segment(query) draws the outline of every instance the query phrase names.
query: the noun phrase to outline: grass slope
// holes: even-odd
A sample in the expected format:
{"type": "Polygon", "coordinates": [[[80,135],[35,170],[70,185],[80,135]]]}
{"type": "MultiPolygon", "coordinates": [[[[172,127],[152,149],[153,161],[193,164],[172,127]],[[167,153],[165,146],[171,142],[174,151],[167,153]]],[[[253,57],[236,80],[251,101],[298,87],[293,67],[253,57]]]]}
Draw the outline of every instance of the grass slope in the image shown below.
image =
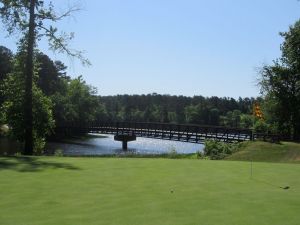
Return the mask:
{"type": "Polygon", "coordinates": [[[243,145],[240,150],[227,158],[228,160],[247,161],[251,161],[251,160],[255,161],[266,162],[279,162],[296,163],[300,163],[300,144],[296,143],[288,142],[283,142],[279,144],[270,143],[266,142],[262,142],[256,141],[258,142],[248,142],[243,145]]]}
{"type": "Polygon", "coordinates": [[[2,157],[0,161],[0,225],[55,225],[60,224],[69,225],[110,225],[114,224],[125,225],[148,225],[152,224],[173,225],[194,225],[198,224],[213,225],[221,224],[226,225],[271,225],[298,225],[300,220],[300,164],[253,163],[253,179],[250,178],[250,162],[195,160],[150,159],[106,158],[63,158],[48,157],[8,158],[2,157]],[[279,186],[290,186],[289,190],[283,190],[279,186]]]}

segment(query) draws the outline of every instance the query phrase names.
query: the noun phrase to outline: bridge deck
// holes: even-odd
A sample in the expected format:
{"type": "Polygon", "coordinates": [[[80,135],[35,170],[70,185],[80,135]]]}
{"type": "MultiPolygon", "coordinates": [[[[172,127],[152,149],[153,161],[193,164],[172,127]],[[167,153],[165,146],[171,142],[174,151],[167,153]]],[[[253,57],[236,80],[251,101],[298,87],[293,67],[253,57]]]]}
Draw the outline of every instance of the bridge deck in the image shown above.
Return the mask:
{"type": "Polygon", "coordinates": [[[249,129],[241,129],[221,127],[208,126],[190,125],[170,124],[158,123],[145,123],[117,122],[113,123],[103,122],[93,123],[84,126],[76,124],[70,124],[57,128],[58,130],[71,131],[75,131],[87,133],[116,134],[134,133],[138,137],[143,137],[161,139],[172,140],[186,142],[197,143],[202,144],[206,139],[216,140],[224,142],[238,142],[243,141],[252,140],[252,131],[249,129]]]}

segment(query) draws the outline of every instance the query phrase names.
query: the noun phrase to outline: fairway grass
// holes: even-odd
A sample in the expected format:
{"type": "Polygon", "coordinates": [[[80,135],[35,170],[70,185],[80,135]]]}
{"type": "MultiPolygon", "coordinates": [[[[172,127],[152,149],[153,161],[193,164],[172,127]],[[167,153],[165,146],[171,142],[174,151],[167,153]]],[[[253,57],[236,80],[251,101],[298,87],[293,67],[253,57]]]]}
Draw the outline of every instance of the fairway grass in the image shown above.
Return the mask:
{"type": "Polygon", "coordinates": [[[298,225],[300,220],[300,165],[283,163],[253,163],[253,178],[250,177],[250,162],[195,160],[112,158],[79,158],[57,157],[21,157],[11,158],[1,157],[0,162],[0,225],[110,225],[114,224],[123,225],[214,225],[218,224],[227,225],[298,225]],[[279,187],[289,186],[288,191],[279,187]]]}

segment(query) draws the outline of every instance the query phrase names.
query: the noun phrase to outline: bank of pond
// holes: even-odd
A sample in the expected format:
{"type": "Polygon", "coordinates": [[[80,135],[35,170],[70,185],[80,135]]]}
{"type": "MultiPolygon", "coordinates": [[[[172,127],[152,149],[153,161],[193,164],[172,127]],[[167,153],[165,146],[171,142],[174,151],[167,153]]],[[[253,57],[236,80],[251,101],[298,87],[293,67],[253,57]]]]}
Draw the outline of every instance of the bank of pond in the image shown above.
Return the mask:
{"type": "MultiPolygon", "coordinates": [[[[136,141],[128,143],[128,149],[123,151],[121,142],[114,141],[113,135],[107,135],[89,134],[84,136],[74,137],[48,141],[42,155],[53,156],[86,157],[117,157],[150,158],[174,158],[178,159],[182,158],[195,159],[211,159],[216,160],[221,159],[239,161],[252,161],[277,162],[300,163],[300,144],[291,142],[271,143],[262,141],[231,143],[232,144],[214,141],[207,141],[203,144],[190,143],[168,140],[164,140],[138,137],[136,141]]],[[[0,155],[12,156],[21,155],[22,144],[5,137],[0,137],[0,155]]]]}
{"type": "MultiPolygon", "coordinates": [[[[129,142],[127,151],[122,149],[122,143],[114,140],[114,135],[106,135],[88,134],[88,135],[51,140],[47,142],[43,154],[48,155],[78,156],[112,156],[116,155],[123,156],[130,156],[134,155],[138,156],[143,155],[148,156],[171,155],[187,155],[194,154],[198,152],[203,152],[204,144],[188,143],[175,141],[146,138],[138,137],[136,141],[129,142]]],[[[22,147],[20,143],[10,140],[7,138],[0,138],[1,148],[1,153],[10,155],[21,151],[22,147]]]]}

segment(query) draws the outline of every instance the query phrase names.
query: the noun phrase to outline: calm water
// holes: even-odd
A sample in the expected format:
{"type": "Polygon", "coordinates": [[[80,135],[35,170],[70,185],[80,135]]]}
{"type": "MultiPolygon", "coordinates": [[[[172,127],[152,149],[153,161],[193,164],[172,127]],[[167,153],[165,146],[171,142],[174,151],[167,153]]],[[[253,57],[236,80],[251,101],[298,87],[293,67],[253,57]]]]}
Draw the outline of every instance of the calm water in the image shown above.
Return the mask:
{"type": "Polygon", "coordinates": [[[177,153],[185,154],[194,153],[198,151],[202,151],[204,146],[200,144],[189,143],[173,141],[137,137],[137,141],[128,142],[128,149],[126,152],[122,150],[122,142],[114,141],[114,135],[107,135],[103,136],[97,135],[91,135],[91,137],[85,140],[73,140],[69,142],[65,143],[61,143],[51,142],[47,144],[46,148],[47,152],[54,152],[59,149],[63,151],[64,155],[76,156],[83,155],[96,155],[119,154],[159,154],[168,153],[175,149],[177,153]]]}

